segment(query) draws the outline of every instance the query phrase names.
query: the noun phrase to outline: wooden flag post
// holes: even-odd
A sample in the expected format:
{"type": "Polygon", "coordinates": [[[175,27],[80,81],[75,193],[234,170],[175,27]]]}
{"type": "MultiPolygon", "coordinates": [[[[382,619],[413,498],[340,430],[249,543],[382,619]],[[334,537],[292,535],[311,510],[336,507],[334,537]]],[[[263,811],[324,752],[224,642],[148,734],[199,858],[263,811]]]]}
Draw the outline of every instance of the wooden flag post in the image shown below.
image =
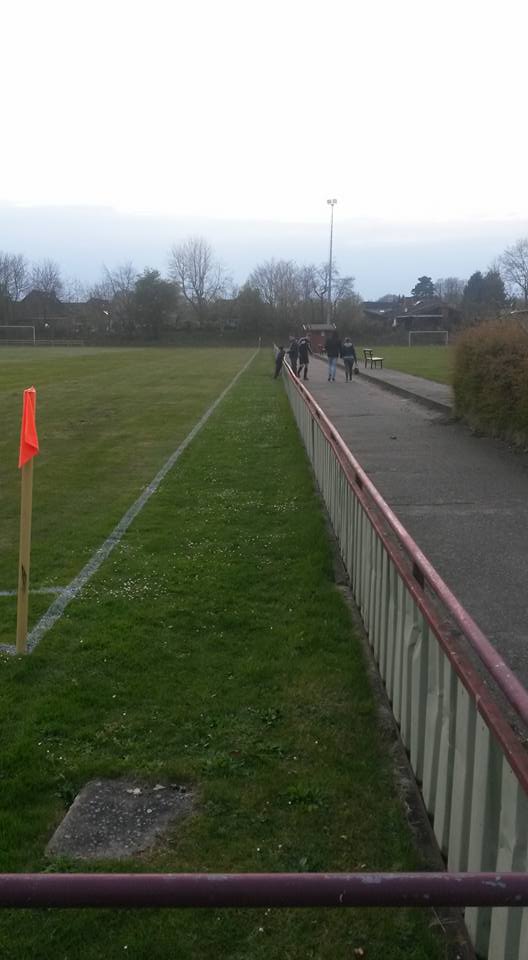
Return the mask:
{"type": "Polygon", "coordinates": [[[33,459],[31,458],[21,469],[21,504],[20,527],[19,571],[18,580],[17,622],[16,639],[16,654],[25,654],[27,647],[27,640],[29,592],[32,508],[33,480],[33,459]]]}
{"type": "Polygon", "coordinates": [[[36,390],[32,387],[24,391],[22,422],[20,442],[19,465],[21,472],[21,512],[17,614],[16,653],[23,654],[27,649],[27,639],[29,592],[33,479],[33,458],[39,451],[39,447],[35,420],[36,390]]]}

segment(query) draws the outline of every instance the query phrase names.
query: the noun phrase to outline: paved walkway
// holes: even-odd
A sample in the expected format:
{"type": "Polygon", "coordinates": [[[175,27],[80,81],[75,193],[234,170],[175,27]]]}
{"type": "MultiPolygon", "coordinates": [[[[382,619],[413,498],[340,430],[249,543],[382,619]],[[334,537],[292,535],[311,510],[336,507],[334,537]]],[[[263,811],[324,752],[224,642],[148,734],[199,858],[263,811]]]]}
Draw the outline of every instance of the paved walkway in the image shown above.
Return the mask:
{"type": "Polygon", "coordinates": [[[453,392],[450,386],[390,369],[370,369],[360,365],[361,375],[365,378],[401,396],[412,399],[417,399],[425,405],[444,413],[450,413],[454,403],[453,392]]]}
{"type": "Polygon", "coordinates": [[[450,418],[450,388],[389,370],[361,372],[351,383],[345,382],[343,369],[338,368],[336,383],[328,383],[326,362],[314,359],[310,365],[308,387],[392,508],[449,586],[528,688],[528,455],[512,452],[505,443],[475,436],[466,427],[450,418]]]}

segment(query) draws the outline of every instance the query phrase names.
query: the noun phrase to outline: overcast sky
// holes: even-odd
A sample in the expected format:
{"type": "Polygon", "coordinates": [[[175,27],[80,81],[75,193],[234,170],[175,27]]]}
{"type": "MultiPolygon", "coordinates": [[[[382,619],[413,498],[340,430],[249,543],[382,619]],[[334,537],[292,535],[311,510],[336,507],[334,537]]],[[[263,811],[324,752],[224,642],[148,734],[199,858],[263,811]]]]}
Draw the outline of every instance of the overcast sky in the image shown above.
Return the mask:
{"type": "MultiPolygon", "coordinates": [[[[273,256],[273,224],[296,225],[286,254],[281,239],[280,254],[299,259],[303,225],[322,245],[317,261],[326,257],[327,197],[336,197],[336,258],[347,272],[356,272],[347,250],[380,230],[410,232],[453,224],[458,237],[462,226],[478,239],[506,223],[508,243],[522,233],[528,218],[526,103],[526,42],[528,18],[527,0],[443,0],[442,4],[419,0],[265,0],[149,1],[20,0],[3,6],[0,69],[2,95],[2,148],[0,152],[0,207],[105,207],[123,215],[123,259],[127,257],[127,224],[131,215],[193,226],[194,217],[235,223],[240,250],[244,242],[244,221],[265,221],[263,255],[273,256]]],[[[67,218],[72,233],[48,253],[61,260],[61,251],[76,243],[74,218],[67,218]]],[[[0,249],[12,249],[11,237],[2,228],[0,249]]],[[[34,239],[28,231],[26,249],[30,255],[34,239]]],[[[416,272],[436,272],[421,263],[416,272]]]]}

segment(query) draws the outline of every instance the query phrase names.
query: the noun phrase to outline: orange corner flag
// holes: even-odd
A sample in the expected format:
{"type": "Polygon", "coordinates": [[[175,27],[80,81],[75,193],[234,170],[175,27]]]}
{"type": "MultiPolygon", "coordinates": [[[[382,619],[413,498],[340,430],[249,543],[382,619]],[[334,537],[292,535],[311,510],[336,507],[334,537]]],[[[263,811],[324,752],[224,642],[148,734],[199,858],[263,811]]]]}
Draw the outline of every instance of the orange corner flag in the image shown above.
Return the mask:
{"type": "Polygon", "coordinates": [[[30,387],[24,391],[21,433],[20,437],[19,468],[23,467],[32,457],[39,453],[39,446],[36,428],[35,412],[36,408],[36,392],[34,387],[30,387]]]}

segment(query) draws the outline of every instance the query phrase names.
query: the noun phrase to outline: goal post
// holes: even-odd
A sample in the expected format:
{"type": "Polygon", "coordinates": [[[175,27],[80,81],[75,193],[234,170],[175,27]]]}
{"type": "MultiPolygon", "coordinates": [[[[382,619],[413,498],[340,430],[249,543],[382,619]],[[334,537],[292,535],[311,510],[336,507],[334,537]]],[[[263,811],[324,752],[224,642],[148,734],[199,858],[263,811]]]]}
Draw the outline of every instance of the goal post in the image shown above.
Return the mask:
{"type": "Polygon", "coordinates": [[[24,325],[18,324],[14,325],[0,324],[0,346],[27,345],[35,345],[36,341],[35,336],[35,327],[31,325],[24,325]]]}
{"type": "Polygon", "coordinates": [[[449,341],[449,331],[445,330],[410,330],[408,334],[408,346],[410,347],[417,344],[426,345],[448,345],[449,341]]]}

